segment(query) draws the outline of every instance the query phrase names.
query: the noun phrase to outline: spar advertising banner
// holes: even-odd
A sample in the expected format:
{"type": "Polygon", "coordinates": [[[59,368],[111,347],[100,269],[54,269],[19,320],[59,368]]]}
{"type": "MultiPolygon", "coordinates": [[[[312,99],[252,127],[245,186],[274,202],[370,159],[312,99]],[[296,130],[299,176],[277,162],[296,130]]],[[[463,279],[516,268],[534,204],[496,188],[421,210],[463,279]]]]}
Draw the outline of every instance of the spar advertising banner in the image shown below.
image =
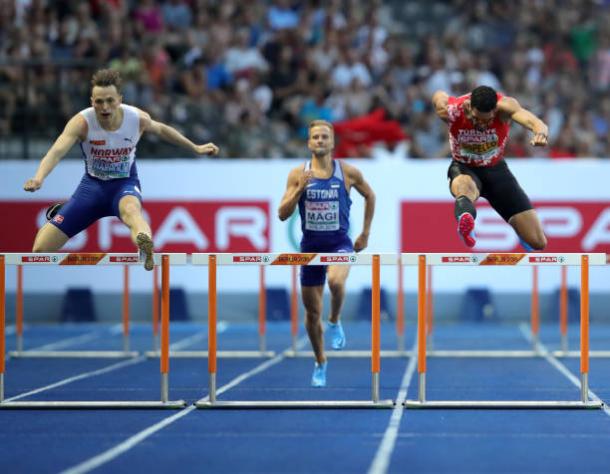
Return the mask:
{"type": "MultiPolygon", "coordinates": [[[[296,214],[284,223],[277,218],[277,208],[285,189],[288,172],[305,160],[227,160],[206,158],[189,160],[143,160],[138,163],[146,216],[154,232],[156,251],[179,252],[264,252],[297,251],[300,238],[300,220],[296,214]]],[[[350,160],[359,168],[376,193],[377,206],[367,252],[468,252],[456,235],[452,200],[447,187],[447,160],[387,160],[350,160]]],[[[549,241],[548,252],[610,252],[610,160],[508,160],[511,169],[536,206],[549,241]]],[[[10,252],[30,251],[37,229],[45,223],[44,212],[49,203],[68,199],[78,184],[85,166],[79,161],[62,161],[36,194],[22,191],[23,182],[35,173],[38,162],[5,161],[0,164],[0,202],[3,224],[0,233],[0,250],[10,252]]],[[[465,287],[479,284],[492,285],[499,291],[529,290],[531,269],[469,268],[435,268],[434,283],[436,290],[460,291],[465,287]]],[[[90,280],[103,290],[116,289],[120,268],[95,269],[91,268],[65,269],[31,267],[27,269],[28,283],[42,292],[90,280]]],[[[117,218],[105,218],[70,240],[63,250],[89,252],[130,252],[134,250],[126,228],[117,218]]],[[[481,199],[477,205],[477,251],[521,251],[517,237],[512,229],[481,199]]],[[[256,291],[258,282],[257,268],[223,268],[219,282],[226,291],[256,291]]],[[[177,268],[172,271],[172,282],[192,290],[205,291],[205,273],[202,268],[177,268]]],[[[363,199],[352,189],[352,239],[360,232],[364,210],[363,199]]],[[[370,269],[354,267],[347,288],[354,290],[370,285],[370,269]]],[[[289,268],[268,269],[267,284],[284,287],[289,280],[289,268]]],[[[591,275],[592,289],[610,287],[610,274],[606,275],[607,268],[594,268],[591,275]]],[[[543,268],[541,290],[557,287],[558,268],[543,268]]],[[[134,290],[148,290],[150,279],[143,270],[134,269],[132,278],[134,290]]],[[[392,291],[396,288],[396,268],[382,269],[382,284],[392,291]]],[[[415,269],[405,269],[405,289],[415,289],[415,269]]],[[[7,288],[14,287],[13,269],[8,269],[7,288]]],[[[577,282],[577,271],[571,271],[569,280],[577,282]]]]}

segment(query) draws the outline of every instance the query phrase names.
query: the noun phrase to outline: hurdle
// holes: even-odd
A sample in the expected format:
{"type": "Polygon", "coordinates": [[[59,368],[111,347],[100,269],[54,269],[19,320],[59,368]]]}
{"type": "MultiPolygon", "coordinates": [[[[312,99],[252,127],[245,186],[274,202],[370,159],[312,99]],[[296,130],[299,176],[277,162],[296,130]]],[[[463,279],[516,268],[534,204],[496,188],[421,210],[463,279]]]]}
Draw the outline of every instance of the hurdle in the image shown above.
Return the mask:
{"type": "MultiPolygon", "coordinates": [[[[530,305],[530,325],[532,337],[532,348],[523,350],[505,350],[501,349],[487,350],[470,350],[466,349],[454,350],[447,350],[431,349],[427,351],[427,357],[452,357],[475,358],[527,358],[541,356],[539,336],[540,326],[538,273],[538,266],[532,264],[532,287],[530,305]]],[[[472,265],[477,265],[474,261],[478,260],[480,265],[509,265],[502,263],[482,263],[485,255],[527,255],[525,254],[508,254],[497,253],[493,254],[428,254],[426,297],[427,341],[429,348],[432,341],[434,314],[433,306],[432,273],[433,266],[440,265],[448,265],[465,264],[460,259],[472,257],[473,261],[472,265]]],[[[575,352],[574,356],[579,356],[580,352],[575,352]]],[[[534,254],[541,256],[547,254],[534,254]]],[[[551,254],[555,256],[559,254],[551,254]]]]}
{"type": "MultiPolygon", "coordinates": [[[[601,408],[602,404],[601,400],[590,400],[588,383],[589,361],[589,265],[605,265],[605,254],[544,254],[490,253],[488,254],[403,254],[403,263],[418,266],[418,328],[417,332],[418,346],[418,400],[407,400],[403,403],[405,407],[414,408],[574,408],[601,408]],[[580,374],[580,400],[554,401],[523,401],[519,400],[495,401],[472,400],[468,401],[456,401],[452,400],[430,401],[426,400],[426,358],[427,354],[426,341],[426,274],[428,265],[472,265],[547,266],[552,265],[556,266],[577,265],[581,267],[581,314],[580,323],[581,327],[580,374]]],[[[459,357],[460,351],[453,351],[451,355],[459,357]]]]}
{"type": "MultiPolygon", "coordinates": [[[[387,349],[381,351],[381,357],[398,358],[408,357],[414,355],[409,351],[405,350],[404,336],[405,328],[404,303],[403,272],[402,261],[400,255],[394,256],[395,262],[389,263],[389,254],[384,254],[384,263],[387,259],[387,265],[395,264],[398,270],[397,277],[397,289],[396,312],[395,328],[397,340],[397,349],[393,350],[387,349]]],[[[364,350],[329,350],[324,352],[327,358],[355,358],[368,357],[371,352],[364,350]]],[[[292,349],[285,351],[286,357],[303,357],[308,358],[313,357],[313,352],[309,350],[300,351],[296,349],[296,343],[294,341],[292,349]]],[[[298,310],[291,310],[291,315],[293,340],[296,341],[296,330],[298,323],[298,310]]],[[[296,272],[292,286],[292,297],[296,303],[296,272]]]]}
{"type": "MultiPolygon", "coordinates": [[[[569,350],[568,339],[568,297],[567,274],[567,267],[563,266],[561,269],[561,274],[559,310],[560,316],[559,320],[560,324],[560,338],[561,342],[560,349],[552,351],[553,356],[560,358],[570,358],[579,357],[579,351],[575,350],[569,350]]],[[[590,350],[590,358],[606,358],[610,357],[610,350],[590,350]]]]}
{"type": "Polygon", "coordinates": [[[162,275],[161,297],[162,301],[161,318],[161,360],[160,364],[161,384],[161,392],[160,401],[12,401],[4,399],[4,376],[6,367],[5,358],[6,343],[5,339],[6,271],[5,265],[141,265],[139,254],[73,253],[28,253],[24,254],[9,253],[0,255],[0,408],[7,409],[21,409],[25,408],[36,409],[93,408],[183,408],[186,404],[185,400],[169,401],[169,289],[170,265],[186,265],[186,254],[182,253],[164,254],[154,254],[155,265],[161,265],[162,275]]]}
{"type": "Polygon", "coordinates": [[[395,403],[391,400],[379,400],[380,357],[380,265],[396,265],[396,254],[353,254],[337,253],[327,254],[305,253],[284,253],[282,254],[193,254],[191,261],[193,265],[208,265],[208,314],[209,348],[208,366],[209,380],[209,395],[194,403],[199,408],[392,408],[395,403]],[[217,312],[217,266],[225,265],[372,265],[372,270],[371,347],[369,354],[371,358],[372,385],[370,401],[356,400],[330,401],[326,400],[284,401],[218,401],[216,391],[217,357],[217,339],[216,334],[217,312]]]}
{"type": "MultiPolygon", "coordinates": [[[[17,264],[16,307],[16,313],[15,317],[16,325],[16,351],[9,351],[9,357],[14,358],[131,358],[137,357],[140,354],[136,351],[130,351],[130,337],[129,322],[130,318],[129,305],[129,266],[124,264],[123,277],[122,324],[123,340],[123,350],[107,350],[93,351],[71,350],[24,350],[24,334],[23,324],[24,318],[23,271],[23,265],[33,262],[22,262],[17,264]]],[[[118,258],[120,254],[116,254],[113,258],[118,258]]],[[[133,257],[129,254],[129,258],[133,257]]],[[[29,254],[22,254],[25,256],[29,254]]]]}
{"type": "MultiPolygon", "coordinates": [[[[217,357],[228,358],[270,358],[276,355],[274,351],[267,350],[266,345],[266,303],[265,280],[265,267],[260,265],[259,270],[258,314],[258,326],[259,350],[227,350],[217,351],[217,357]]],[[[171,350],[170,354],[172,358],[208,358],[209,350],[171,350]]],[[[148,358],[155,358],[160,356],[158,349],[144,353],[148,358]]],[[[198,256],[199,254],[192,254],[190,262],[196,265],[201,264],[198,256]]]]}

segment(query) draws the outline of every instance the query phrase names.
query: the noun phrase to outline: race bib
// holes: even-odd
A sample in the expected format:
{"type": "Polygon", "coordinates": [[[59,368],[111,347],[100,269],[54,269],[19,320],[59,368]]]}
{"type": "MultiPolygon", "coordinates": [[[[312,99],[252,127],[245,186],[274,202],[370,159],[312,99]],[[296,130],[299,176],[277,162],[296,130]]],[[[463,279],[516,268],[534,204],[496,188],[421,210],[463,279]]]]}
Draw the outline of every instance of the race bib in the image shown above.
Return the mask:
{"type": "Polygon", "coordinates": [[[129,156],[121,156],[123,157],[118,157],[111,161],[103,160],[93,160],[90,165],[90,174],[95,177],[105,180],[130,177],[131,162],[129,156]]]}
{"type": "Polygon", "coordinates": [[[339,201],[329,201],[319,202],[305,201],[305,229],[311,231],[336,231],[340,229],[339,214],[339,201]]]}

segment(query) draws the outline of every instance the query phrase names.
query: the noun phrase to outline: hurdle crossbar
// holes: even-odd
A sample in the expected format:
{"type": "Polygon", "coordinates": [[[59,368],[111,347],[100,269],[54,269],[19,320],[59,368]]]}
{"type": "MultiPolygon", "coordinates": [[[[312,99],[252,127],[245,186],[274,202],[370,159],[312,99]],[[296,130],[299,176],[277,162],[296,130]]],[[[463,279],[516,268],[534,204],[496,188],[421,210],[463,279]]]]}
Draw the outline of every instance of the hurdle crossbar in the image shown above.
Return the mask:
{"type": "Polygon", "coordinates": [[[134,265],[141,264],[138,254],[75,253],[38,253],[20,254],[10,253],[0,255],[0,409],[38,409],[42,408],[51,409],[76,408],[181,408],[187,405],[184,400],[169,400],[169,271],[170,265],[185,265],[187,260],[185,253],[159,254],[154,255],[155,265],[161,265],[162,273],[161,349],[162,356],[160,365],[161,381],[161,392],[160,401],[13,401],[4,399],[5,347],[5,265],[134,265]]]}
{"type": "MultiPolygon", "coordinates": [[[[490,253],[486,254],[403,254],[403,264],[413,264],[417,261],[418,271],[418,400],[406,400],[403,406],[413,408],[580,408],[600,408],[604,404],[599,400],[591,400],[589,396],[588,378],[589,366],[589,265],[604,265],[606,261],[605,254],[554,254],[490,253]],[[579,265],[581,269],[581,302],[580,401],[571,400],[565,401],[538,401],[506,400],[496,401],[474,400],[450,400],[430,401],[426,400],[426,358],[427,354],[426,343],[426,271],[428,265],[505,265],[509,266],[524,265],[528,266],[565,265],[579,265]]],[[[534,301],[533,306],[538,304],[534,301]]]]}
{"type": "MultiPolygon", "coordinates": [[[[7,264],[17,265],[16,320],[16,351],[9,351],[9,357],[14,358],[136,358],[140,352],[130,350],[130,335],[129,326],[130,322],[129,301],[129,265],[141,265],[138,254],[67,254],[63,253],[45,254],[31,253],[29,254],[7,254],[7,264]],[[66,265],[78,265],[70,260],[75,258],[69,255],[102,255],[106,256],[97,264],[106,265],[124,265],[123,283],[122,319],[123,337],[123,350],[102,350],[98,351],[80,350],[24,350],[23,323],[23,265],[53,264],[66,265]],[[48,260],[44,262],[39,260],[40,255],[50,256],[48,260]]],[[[90,265],[93,265],[96,257],[92,257],[90,265]]]]}
{"type": "MultiPolygon", "coordinates": [[[[428,344],[427,357],[436,358],[450,357],[473,358],[540,358],[543,354],[539,346],[539,310],[538,277],[537,271],[538,266],[560,266],[562,273],[560,308],[560,314],[561,350],[550,351],[553,356],[569,358],[580,357],[580,351],[567,351],[567,289],[565,283],[567,267],[579,265],[574,257],[582,254],[532,254],[532,256],[546,258],[539,259],[537,265],[532,266],[532,296],[530,308],[530,315],[532,335],[532,348],[521,350],[470,350],[466,349],[448,350],[430,349],[432,331],[428,327],[428,344]],[[553,261],[557,259],[562,261],[553,261]]],[[[499,263],[491,262],[482,263],[488,255],[510,255],[508,254],[474,254],[461,253],[457,254],[426,254],[432,263],[428,266],[428,276],[432,265],[511,265],[510,262],[499,263]]],[[[610,357],[610,351],[604,350],[589,350],[589,358],[605,358],[610,357]]],[[[590,254],[596,255],[595,260],[591,265],[603,265],[600,254],[590,254]]],[[[427,301],[431,301],[430,277],[428,278],[427,295],[427,301]]],[[[412,257],[405,257],[404,261],[414,265],[412,257]]],[[[427,306],[428,320],[431,320],[430,316],[432,312],[427,306]]],[[[515,264],[524,266],[525,262],[521,261],[515,264]]],[[[510,254],[514,255],[527,255],[525,254],[510,254]]]]}
{"type": "Polygon", "coordinates": [[[391,408],[395,403],[391,400],[379,400],[380,347],[380,265],[396,265],[396,255],[351,254],[339,253],[334,254],[312,253],[285,253],[283,254],[193,254],[191,260],[193,265],[208,265],[208,315],[209,347],[208,369],[209,375],[209,395],[194,404],[199,408],[357,408],[391,408]],[[325,400],[281,401],[217,401],[216,384],[217,365],[216,350],[217,344],[216,331],[217,309],[217,267],[220,265],[371,265],[372,269],[371,348],[371,371],[372,375],[371,400],[347,400],[331,401],[325,400]]]}

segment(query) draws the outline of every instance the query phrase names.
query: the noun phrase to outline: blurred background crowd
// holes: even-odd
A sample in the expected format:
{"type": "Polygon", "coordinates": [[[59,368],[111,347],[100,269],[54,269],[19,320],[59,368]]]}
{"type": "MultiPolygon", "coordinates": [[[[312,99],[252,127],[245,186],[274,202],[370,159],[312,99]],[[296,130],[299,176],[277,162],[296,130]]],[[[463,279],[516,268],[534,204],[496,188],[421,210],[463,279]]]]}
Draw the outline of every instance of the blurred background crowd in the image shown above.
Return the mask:
{"type": "MultiPolygon", "coordinates": [[[[40,158],[71,116],[89,105],[90,77],[94,70],[108,66],[122,72],[124,102],[140,107],[198,142],[214,141],[222,147],[222,156],[238,158],[304,157],[308,121],[320,118],[335,122],[338,136],[337,155],[354,157],[437,158],[448,156],[447,128],[434,114],[429,101],[437,88],[458,96],[478,85],[488,85],[518,99],[521,104],[545,120],[550,128],[550,145],[545,149],[529,147],[527,133],[515,126],[506,156],[564,158],[610,156],[610,0],[514,0],[510,2],[479,0],[61,0],[0,0],[0,158],[40,158]]],[[[173,146],[145,139],[139,147],[139,157],[172,157],[179,153],[173,146]]]]}

